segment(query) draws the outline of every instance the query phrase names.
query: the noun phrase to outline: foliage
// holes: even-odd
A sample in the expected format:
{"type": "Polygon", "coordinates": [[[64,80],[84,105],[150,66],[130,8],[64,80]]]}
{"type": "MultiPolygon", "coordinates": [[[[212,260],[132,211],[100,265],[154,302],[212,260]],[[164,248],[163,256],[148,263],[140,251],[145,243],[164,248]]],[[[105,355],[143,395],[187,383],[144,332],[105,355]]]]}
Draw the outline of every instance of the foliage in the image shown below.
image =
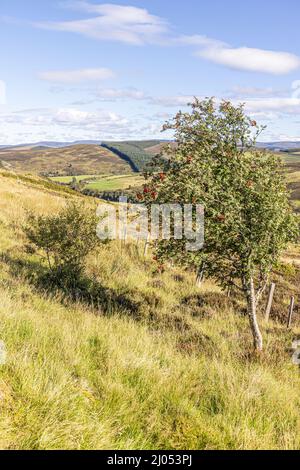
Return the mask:
{"type": "Polygon", "coordinates": [[[137,202],[136,201],[136,197],[137,191],[133,189],[122,190],[118,190],[104,191],[93,189],[87,188],[82,189],[82,194],[89,196],[95,197],[104,200],[114,202],[119,202],[121,196],[122,197],[126,197],[128,202],[133,203],[137,202]]]}
{"type": "Polygon", "coordinates": [[[129,162],[133,170],[137,172],[144,170],[146,166],[150,163],[152,159],[152,155],[149,155],[144,149],[148,146],[155,145],[158,141],[143,141],[139,142],[131,141],[133,142],[127,141],[129,142],[123,141],[125,142],[103,142],[102,146],[115,153],[122,158],[129,162]]]}
{"type": "MultiPolygon", "coordinates": [[[[256,138],[263,129],[256,122],[245,115],[242,105],[236,107],[226,100],[217,106],[212,98],[202,101],[194,100],[191,113],[179,112],[171,123],[165,125],[165,129],[174,129],[177,146],[176,152],[171,148],[167,158],[161,156],[153,163],[162,169],[159,173],[146,174],[147,182],[144,188],[144,198],[149,202],[155,200],[160,202],[203,203],[205,210],[205,244],[203,250],[193,253],[185,252],[185,240],[160,241],[158,245],[158,255],[163,259],[170,258],[190,266],[205,267],[206,276],[214,277],[223,288],[235,287],[242,290],[247,300],[251,327],[259,337],[255,308],[258,300],[265,287],[270,273],[286,244],[297,236],[299,227],[295,217],[291,210],[280,158],[273,154],[255,149],[256,138]]],[[[256,337],[255,347],[262,348],[261,338],[256,337]]]]}
{"type": "Polygon", "coordinates": [[[58,280],[67,281],[72,283],[76,281],[84,268],[84,261],[86,257],[100,242],[96,234],[97,218],[94,210],[86,207],[85,205],[72,202],[56,214],[44,216],[31,213],[28,218],[24,230],[26,235],[30,243],[41,252],[47,261],[51,274],[58,280]]]}

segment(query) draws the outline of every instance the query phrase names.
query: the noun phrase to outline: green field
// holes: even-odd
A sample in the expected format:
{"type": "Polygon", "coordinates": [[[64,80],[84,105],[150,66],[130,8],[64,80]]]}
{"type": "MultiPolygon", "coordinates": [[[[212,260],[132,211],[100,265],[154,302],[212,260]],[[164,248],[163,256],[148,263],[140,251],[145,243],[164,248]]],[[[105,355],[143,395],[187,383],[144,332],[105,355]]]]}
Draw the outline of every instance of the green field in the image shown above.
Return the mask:
{"type": "Polygon", "coordinates": [[[143,182],[144,178],[140,175],[132,174],[133,175],[128,175],[108,176],[96,179],[88,183],[85,187],[88,189],[90,189],[102,191],[113,190],[127,189],[130,187],[135,187],[140,186],[143,182]]]}
{"type": "MultiPolygon", "coordinates": [[[[50,178],[52,181],[61,183],[68,184],[72,182],[74,177],[75,176],[58,176],[56,177],[52,177],[50,178]]],[[[78,182],[85,180],[89,180],[95,178],[100,178],[107,175],[76,175],[75,177],[78,182]]]]}
{"type": "MultiPolygon", "coordinates": [[[[83,182],[83,189],[89,189],[101,191],[127,189],[130,187],[136,187],[142,184],[143,180],[142,176],[137,174],[117,175],[102,175],[80,175],[75,177],[77,182],[83,182]]],[[[70,184],[73,180],[74,176],[60,176],[51,178],[51,180],[59,183],[70,184]]]]}
{"type": "Polygon", "coordinates": [[[281,152],[280,154],[282,158],[287,165],[292,164],[300,164],[300,153],[298,149],[295,151],[290,150],[292,151],[281,152]]]}

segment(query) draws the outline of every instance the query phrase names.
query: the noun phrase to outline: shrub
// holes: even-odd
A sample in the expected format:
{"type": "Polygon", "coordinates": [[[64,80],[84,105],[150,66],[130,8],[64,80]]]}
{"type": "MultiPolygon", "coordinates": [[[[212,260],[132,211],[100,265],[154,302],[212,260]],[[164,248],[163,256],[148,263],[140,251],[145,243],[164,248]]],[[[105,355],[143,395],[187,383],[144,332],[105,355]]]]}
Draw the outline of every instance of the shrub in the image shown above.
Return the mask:
{"type": "Polygon", "coordinates": [[[45,216],[36,215],[31,213],[27,219],[24,231],[29,242],[41,255],[47,262],[52,278],[54,278],[58,284],[66,284],[74,285],[82,273],[86,256],[101,242],[96,235],[97,218],[94,210],[86,207],[84,204],[77,204],[72,202],[56,214],[45,216]]]}

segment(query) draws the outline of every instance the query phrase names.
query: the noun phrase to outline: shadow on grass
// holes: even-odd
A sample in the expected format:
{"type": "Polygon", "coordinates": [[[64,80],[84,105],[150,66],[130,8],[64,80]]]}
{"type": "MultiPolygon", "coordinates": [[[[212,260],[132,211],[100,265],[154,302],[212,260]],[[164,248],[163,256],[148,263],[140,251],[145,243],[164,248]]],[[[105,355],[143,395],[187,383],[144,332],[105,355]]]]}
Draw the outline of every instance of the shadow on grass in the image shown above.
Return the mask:
{"type": "Polygon", "coordinates": [[[2,254],[2,261],[9,266],[11,275],[16,278],[24,277],[34,288],[41,293],[61,298],[63,303],[74,302],[78,302],[100,313],[107,315],[115,313],[117,311],[131,316],[138,320],[142,318],[141,309],[141,302],[135,301],[131,297],[134,292],[118,293],[113,289],[101,285],[97,280],[89,278],[84,274],[74,272],[65,276],[63,272],[55,272],[42,265],[39,261],[31,260],[23,260],[13,257],[8,254],[2,254]]]}
{"type": "Polygon", "coordinates": [[[95,279],[89,278],[85,275],[75,275],[67,280],[54,274],[38,261],[15,258],[7,254],[2,254],[2,261],[6,263],[10,270],[10,274],[15,278],[24,278],[41,294],[57,298],[65,305],[76,302],[91,309],[94,313],[108,316],[117,314],[125,315],[137,321],[144,321],[153,331],[162,330],[176,332],[177,341],[176,346],[179,351],[187,354],[200,352],[211,355],[215,354],[216,345],[209,337],[193,327],[187,319],[177,313],[176,309],[167,315],[163,311],[163,300],[154,292],[146,293],[136,289],[128,289],[121,293],[111,288],[103,286],[95,279]]]}

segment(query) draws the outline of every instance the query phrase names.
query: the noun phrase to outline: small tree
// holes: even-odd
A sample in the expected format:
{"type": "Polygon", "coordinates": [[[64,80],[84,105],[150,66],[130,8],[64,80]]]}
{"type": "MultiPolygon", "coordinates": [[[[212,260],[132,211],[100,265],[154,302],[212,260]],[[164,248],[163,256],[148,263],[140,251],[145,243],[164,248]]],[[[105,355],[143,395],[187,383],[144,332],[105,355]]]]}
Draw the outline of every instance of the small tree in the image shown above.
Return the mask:
{"type": "Polygon", "coordinates": [[[268,281],[268,276],[288,242],[294,238],[298,232],[298,225],[290,207],[282,165],[279,157],[264,151],[260,151],[255,148],[256,139],[264,127],[258,127],[256,122],[245,115],[242,105],[236,107],[226,100],[217,107],[213,99],[207,99],[203,101],[196,100],[192,105],[192,113],[178,113],[172,122],[165,125],[163,129],[174,129],[176,144],[168,147],[163,155],[158,156],[153,164],[156,170],[147,173],[143,196],[148,201],[155,199],[160,202],[194,203],[203,203],[205,210],[205,239],[203,249],[196,252],[185,252],[185,240],[161,240],[157,245],[157,253],[160,259],[167,258],[198,269],[205,266],[205,275],[213,277],[224,288],[235,288],[241,290],[246,300],[249,320],[255,349],[262,350],[263,344],[262,337],[257,320],[257,303],[268,281]]]}
{"type": "Polygon", "coordinates": [[[41,254],[45,259],[52,275],[58,283],[71,284],[75,285],[84,267],[84,262],[86,257],[100,242],[96,234],[96,228],[98,221],[94,210],[88,208],[81,204],[76,204],[72,202],[56,214],[45,216],[41,216],[33,214],[29,215],[24,231],[29,241],[41,254]]]}

